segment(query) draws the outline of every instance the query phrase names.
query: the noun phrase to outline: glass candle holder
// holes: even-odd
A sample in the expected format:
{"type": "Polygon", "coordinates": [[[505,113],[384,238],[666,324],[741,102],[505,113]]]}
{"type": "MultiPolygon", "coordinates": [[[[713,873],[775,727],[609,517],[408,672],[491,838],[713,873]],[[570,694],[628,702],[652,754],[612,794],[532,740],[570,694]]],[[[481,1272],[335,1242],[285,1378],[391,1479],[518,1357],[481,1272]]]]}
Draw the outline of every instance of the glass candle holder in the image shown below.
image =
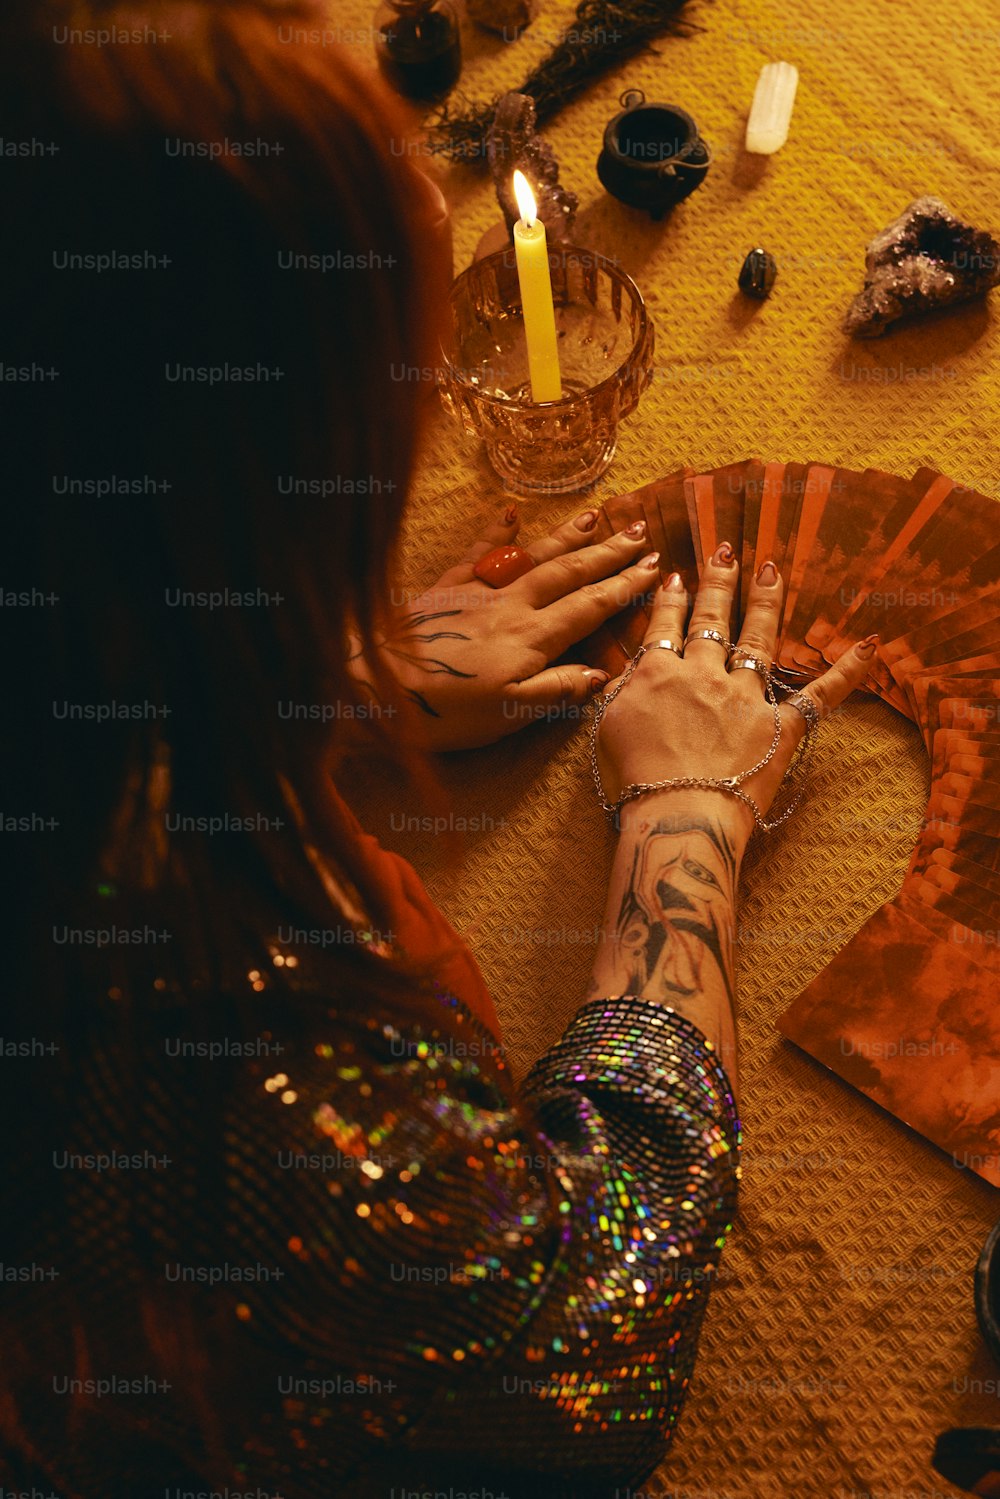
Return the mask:
{"type": "Polygon", "coordinates": [[[587,488],[608,469],[616,449],[619,422],[634,410],[651,376],[655,331],[641,295],[632,279],[607,258],[581,247],[557,246],[549,254],[563,391],[562,400],[532,404],[517,270],[512,246],[476,262],[454,281],[451,294],[451,330],[444,349],[440,386],[443,403],[468,434],[483,439],[491,466],[508,486],[526,491],[557,493],[587,488]]]}

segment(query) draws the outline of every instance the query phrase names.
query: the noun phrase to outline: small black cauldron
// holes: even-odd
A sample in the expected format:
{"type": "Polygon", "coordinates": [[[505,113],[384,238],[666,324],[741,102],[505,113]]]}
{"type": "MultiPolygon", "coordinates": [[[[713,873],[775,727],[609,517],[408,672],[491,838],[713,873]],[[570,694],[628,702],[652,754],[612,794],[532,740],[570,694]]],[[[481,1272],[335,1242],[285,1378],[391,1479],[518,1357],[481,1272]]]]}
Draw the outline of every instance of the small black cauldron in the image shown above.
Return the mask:
{"type": "Polygon", "coordinates": [[[643,92],[630,89],[619,98],[623,109],[606,127],[597,167],[598,177],[606,190],[621,201],[649,212],[653,219],[660,219],[667,211],[692,193],[703,182],[711,162],[711,150],[700,138],[694,119],[686,112],[673,104],[646,103],[643,92]]]}

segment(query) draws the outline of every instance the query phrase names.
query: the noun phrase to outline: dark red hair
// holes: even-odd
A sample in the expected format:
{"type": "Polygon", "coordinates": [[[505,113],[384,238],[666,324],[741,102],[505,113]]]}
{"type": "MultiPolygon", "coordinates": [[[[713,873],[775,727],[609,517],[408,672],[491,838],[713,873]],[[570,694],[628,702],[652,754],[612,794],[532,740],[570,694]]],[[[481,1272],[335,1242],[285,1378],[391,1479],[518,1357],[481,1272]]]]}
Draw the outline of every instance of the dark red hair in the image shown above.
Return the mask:
{"type": "MultiPolygon", "coordinates": [[[[381,88],[345,53],[278,38],[291,23],[319,23],[314,6],[167,0],[147,7],[66,7],[74,27],[152,28],[170,39],[141,45],[56,45],[49,33],[62,10],[42,4],[5,48],[1,126],[5,139],[55,145],[55,154],[7,159],[3,195],[11,232],[0,292],[5,364],[59,375],[4,385],[13,438],[7,489],[17,514],[3,558],[9,586],[41,584],[60,604],[5,614],[15,698],[29,730],[13,748],[8,784],[31,810],[78,787],[80,812],[56,879],[70,897],[105,842],[128,776],[144,775],[168,753],[175,792],[195,811],[269,812],[292,786],[314,837],[338,840],[324,791],[331,744],[328,724],[278,722],[276,701],[352,703],[358,691],[345,668],[351,622],[369,642],[385,611],[419,418],[411,386],[392,381],[392,367],[432,364],[435,320],[448,273],[418,229],[424,200],[412,164],[392,149],[406,127],[381,88]],[[109,724],[101,735],[53,722],[52,699],[96,703],[158,700],[171,715],[155,722],[109,724]],[[107,274],[56,268],[55,256],[111,254],[169,260],[169,265],[107,274]],[[164,600],[225,590],[273,601],[256,607],[164,608],[164,600]],[[58,492],[58,484],[104,477],[146,482],[147,491],[98,497],[58,492]],[[279,495],[283,476],[339,480],[354,496],[279,495]],[[332,255],[367,269],[315,272],[281,269],[279,256],[332,255]],[[174,374],[228,368],[269,372],[257,381],[201,383],[174,374]],[[178,155],[184,145],[220,154],[178,155]]],[[[154,855],[134,826],[114,856],[133,869],[154,855]]],[[[279,878],[269,841],[260,850],[264,878],[279,878]]],[[[394,687],[375,662],[376,686],[390,702],[394,687]]],[[[377,911],[378,889],[361,892],[377,911]]]]}

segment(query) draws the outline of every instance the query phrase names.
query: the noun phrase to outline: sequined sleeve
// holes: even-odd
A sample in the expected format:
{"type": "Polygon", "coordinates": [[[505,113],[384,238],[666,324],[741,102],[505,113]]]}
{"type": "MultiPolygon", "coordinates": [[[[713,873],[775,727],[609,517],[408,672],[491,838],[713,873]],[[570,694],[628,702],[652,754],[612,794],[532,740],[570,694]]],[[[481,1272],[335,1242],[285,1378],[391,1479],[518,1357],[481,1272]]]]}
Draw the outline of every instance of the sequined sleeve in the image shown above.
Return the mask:
{"type": "Polygon", "coordinates": [[[735,1209],[739,1129],[727,1078],[701,1031],[673,1011],[652,1001],[624,996],[588,1003],[515,1094],[497,1045],[459,1005],[442,1024],[348,1026],[338,1019],[282,1091],[272,1087],[255,1105],[283,1150],[315,1165],[286,1174],[282,1199],[290,1251],[281,1296],[263,1298],[285,1347],[371,1392],[366,1400],[349,1402],[342,1422],[304,1399],[285,1411],[318,1443],[327,1435],[361,1472],[393,1448],[406,1453],[398,1472],[386,1455],[386,1474],[440,1484],[448,1473],[504,1483],[510,1499],[536,1494],[530,1475],[546,1473],[546,1494],[601,1492],[601,1484],[638,1484],[663,1457],[691,1375],[708,1287],[735,1209]],[[316,1159],[333,1154],[337,1169],[316,1169],[316,1159]]]}

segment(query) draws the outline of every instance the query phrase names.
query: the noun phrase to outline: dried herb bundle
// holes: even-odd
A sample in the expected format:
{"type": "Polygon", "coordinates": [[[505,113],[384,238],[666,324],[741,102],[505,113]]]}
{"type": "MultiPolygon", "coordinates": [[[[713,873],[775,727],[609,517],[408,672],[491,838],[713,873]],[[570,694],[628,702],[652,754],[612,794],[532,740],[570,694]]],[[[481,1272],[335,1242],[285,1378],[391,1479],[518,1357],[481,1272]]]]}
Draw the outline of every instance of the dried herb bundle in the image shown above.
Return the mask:
{"type": "MultiPolygon", "coordinates": [[[[574,21],[558,43],[518,89],[535,101],[537,124],[543,125],[598,78],[642,50],[658,36],[669,33],[683,35],[702,29],[681,15],[690,0],[582,0],[576,8],[574,21]]],[[[487,137],[499,99],[463,105],[464,112],[458,115],[447,102],[441,109],[430,131],[430,151],[473,165],[485,166],[487,159],[487,137]]]]}

